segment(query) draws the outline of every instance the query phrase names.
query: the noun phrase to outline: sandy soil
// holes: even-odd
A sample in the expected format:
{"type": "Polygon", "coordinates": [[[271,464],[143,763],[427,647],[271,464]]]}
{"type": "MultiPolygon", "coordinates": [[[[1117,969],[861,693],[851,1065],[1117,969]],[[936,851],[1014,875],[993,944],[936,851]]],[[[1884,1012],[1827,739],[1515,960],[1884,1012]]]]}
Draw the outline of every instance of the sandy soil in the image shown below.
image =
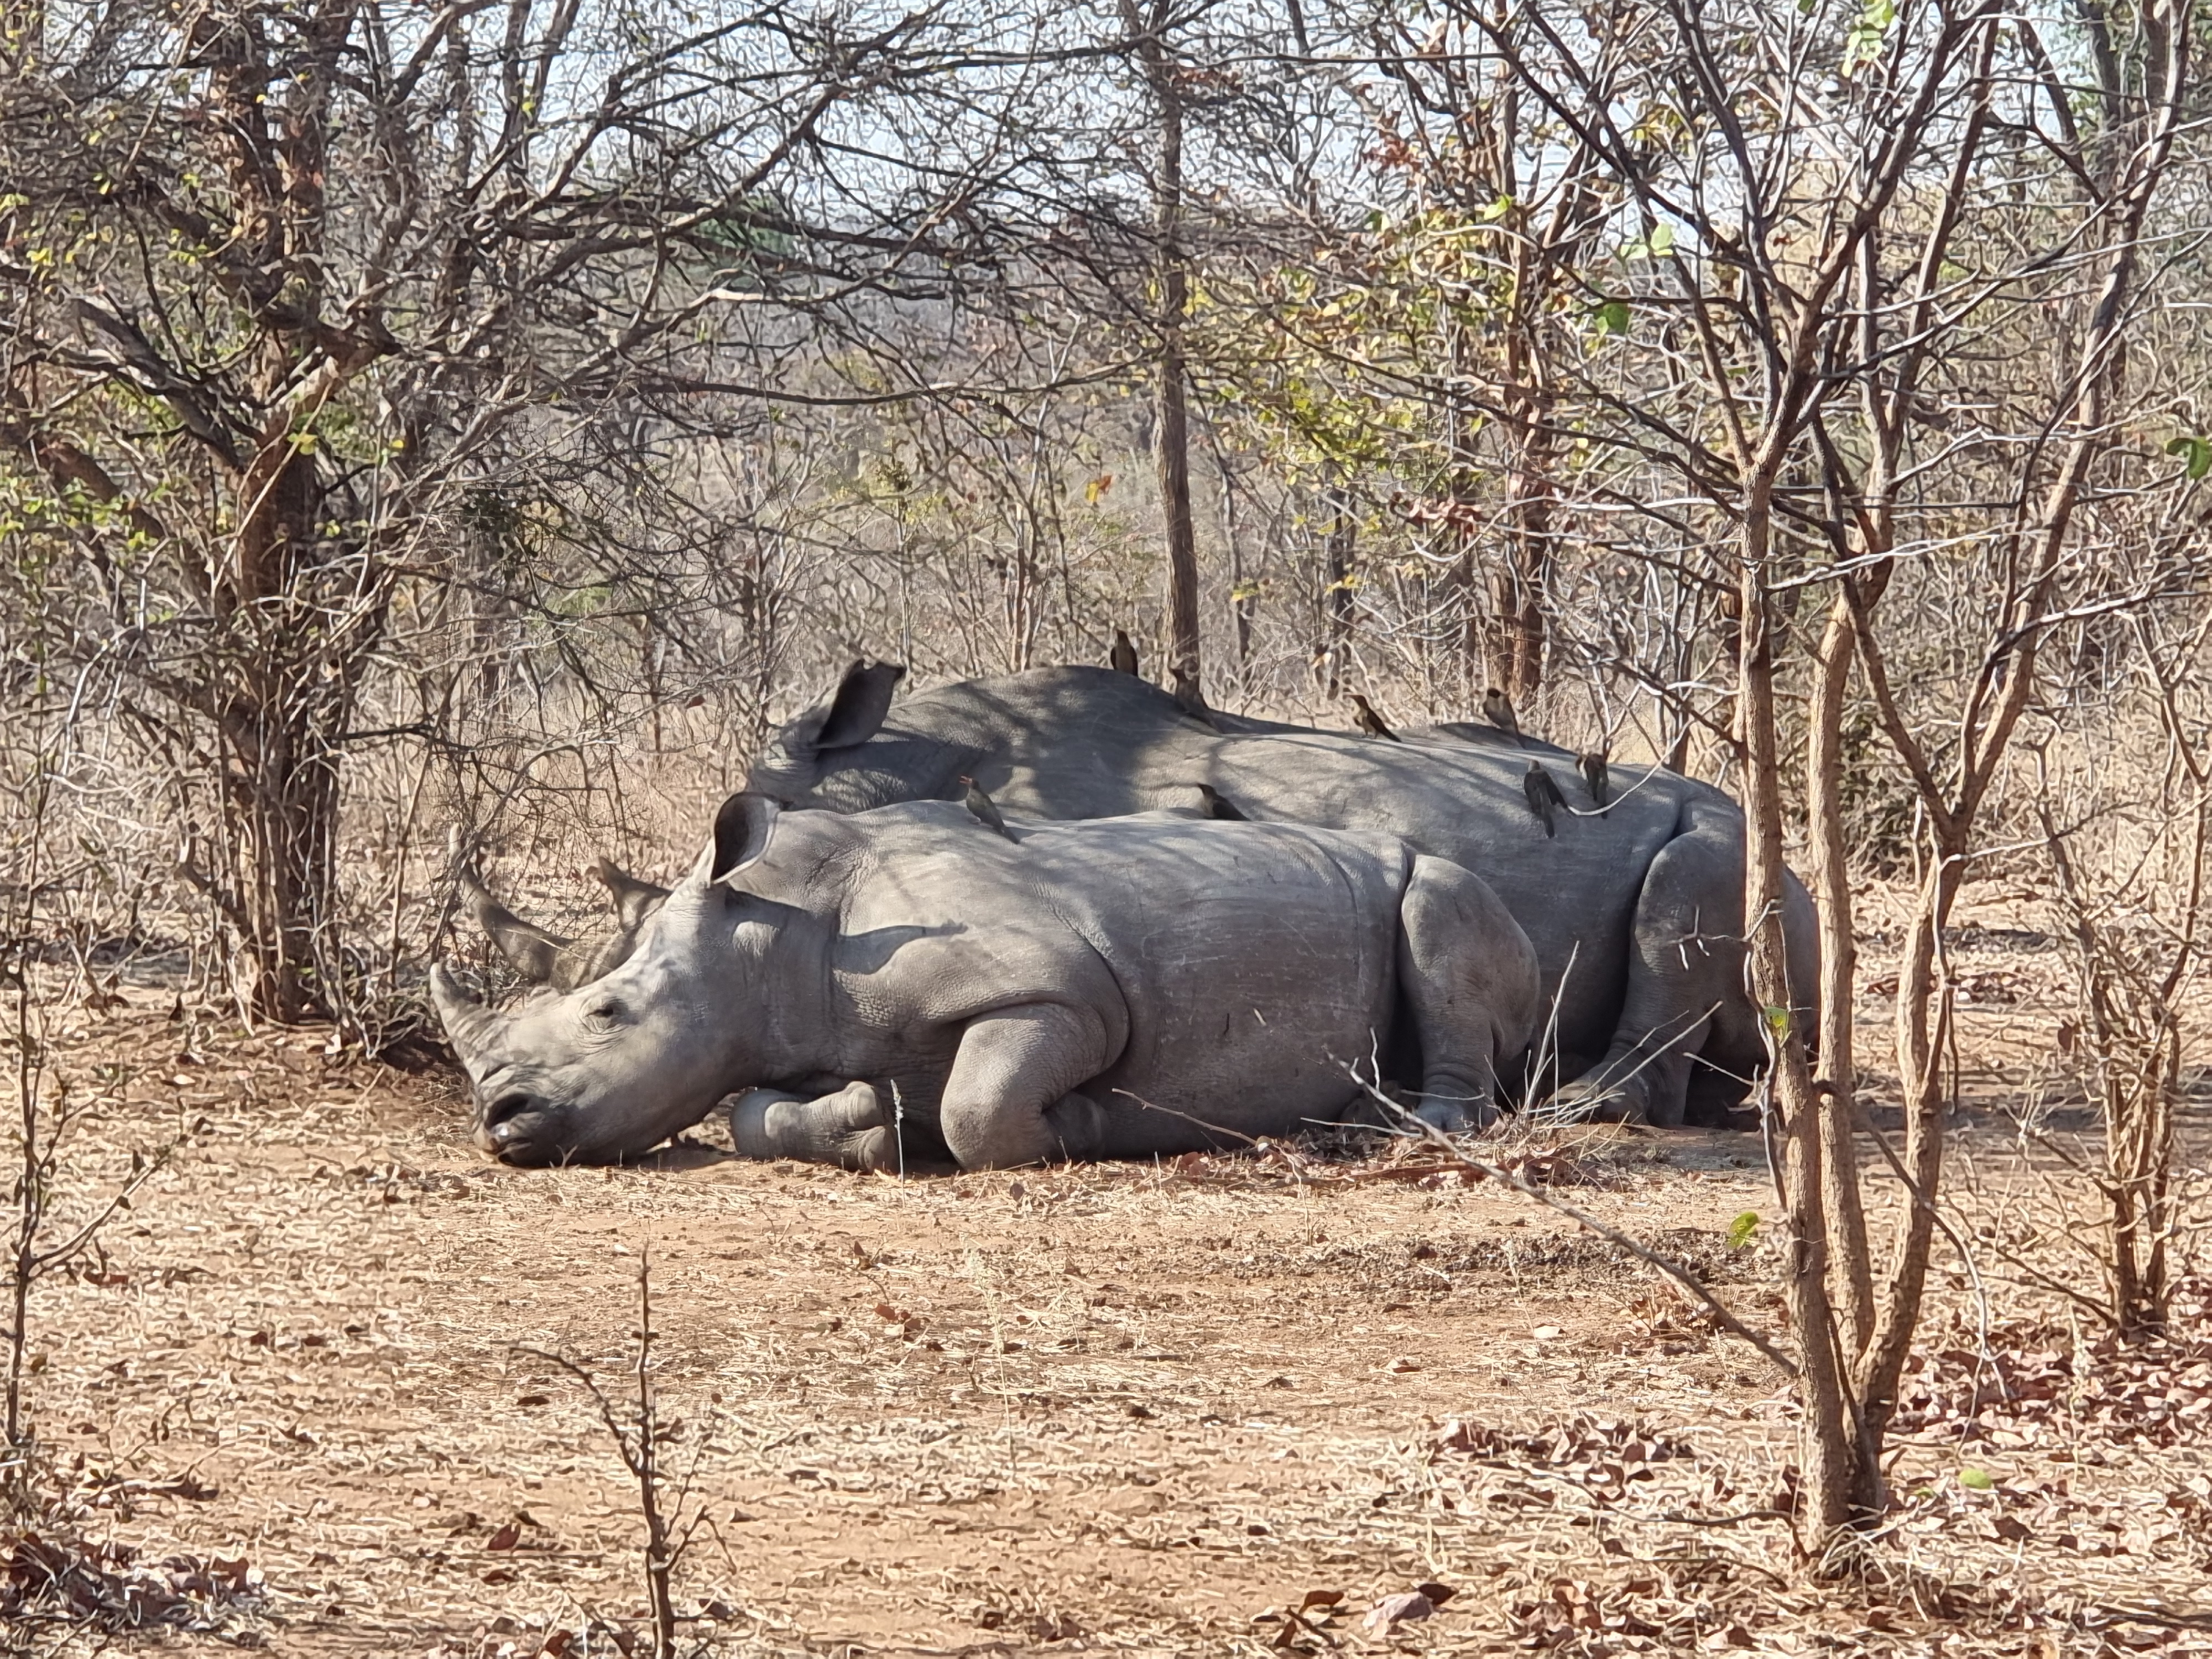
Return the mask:
{"type": "MultiPolygon", "coordinates": [[[[643,1612],[637,1495],[569,1359],[628,1409],[641,1265],[650,1261],[668,1508],[696,1522],[677,1574],[691,1639],[723,1653],[923,1654],[1826,1650],[2026,1654],[2212,1651],[2212,1328],[2202,1318],[2151,1367],[2095,1355],[2091,1331],[1986,1261],[2020,1396],[1986,1408],[1972,1398],[1979,1315],[1965,1273],[1947,1261],[1928,1338],[1929,1408],[1900,1447],[1899,1528],[1872,1585],[1808,1589],[1778,1514],[1793,1434],[1784,1380],[1632,1259],[1519,1195],[1364,1158],[1281,1155],[908,1182],[734,1160],[706,1140],[635,1169],[526,1172],[495,1168],[468,1147],[454,1081],[327,1055],[318,1034],[251,1039],[140,988],[122,1006],[70,1016],[56,1063],[92,1107],[66,1197],[78,1212],[177,1125],[207,1120],[71,1279],[46,1285],[33,1309],[34,1417],[89,1534],[245,1565],[210,1601],[209,1631],[131,1634],[128,1645],[259,1644],[281,1654],[611,1654],[643,1612]],[[1369,1608],[1425,1583],[1455,1591],[1431,1618],[1368,1630],[1369,1608]]],[[[1690,1261],[1746,1319],[1779,1330],[1771,1225],[1731,1250],[1731,1221],[1775,1207],[1756,1136],[1620,1133],[1582,1148],[1562,1194],[1690,1261]]],[[[2001,1225],[2021,1256],[2087,1282],[2050,1175],[1995,1117],[1967,1126],[1959,1218],[2001,1225]]],[[[2014,1064],[2050,1028],[2017,1002],[1991,1006],[1990,1049],[2014,1064]]]]}

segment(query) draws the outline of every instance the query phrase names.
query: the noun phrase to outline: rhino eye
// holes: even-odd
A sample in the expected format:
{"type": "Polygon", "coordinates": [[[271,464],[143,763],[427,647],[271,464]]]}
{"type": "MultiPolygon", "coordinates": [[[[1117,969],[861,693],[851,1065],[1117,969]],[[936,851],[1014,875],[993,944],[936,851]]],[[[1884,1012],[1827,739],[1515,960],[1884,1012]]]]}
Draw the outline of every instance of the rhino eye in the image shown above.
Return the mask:
{"type": "Polygon", "coordinates": [[[620,1001],[611,999],[601,999],[588,1006],[582,1016],[582,1023],[590,1030],[603,1032],[613,1030],[623,1022],[625,1010],[620,1001]]]}

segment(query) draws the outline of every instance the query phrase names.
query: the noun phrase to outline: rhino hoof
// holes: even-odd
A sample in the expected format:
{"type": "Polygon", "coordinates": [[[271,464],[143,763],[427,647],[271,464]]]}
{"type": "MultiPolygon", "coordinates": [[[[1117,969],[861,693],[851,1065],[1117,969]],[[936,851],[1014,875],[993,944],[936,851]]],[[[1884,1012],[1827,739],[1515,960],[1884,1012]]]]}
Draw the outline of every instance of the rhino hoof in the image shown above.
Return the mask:
{"type": "Polygon", "coordinates": [[[1414,1114],[1420,1121],[1445,1133],[1477,1133],[1493,1126],[1501,1115],[1497,1107],[1486,1101],[1433,1096],[1424,1096],[1414,1114]]]}

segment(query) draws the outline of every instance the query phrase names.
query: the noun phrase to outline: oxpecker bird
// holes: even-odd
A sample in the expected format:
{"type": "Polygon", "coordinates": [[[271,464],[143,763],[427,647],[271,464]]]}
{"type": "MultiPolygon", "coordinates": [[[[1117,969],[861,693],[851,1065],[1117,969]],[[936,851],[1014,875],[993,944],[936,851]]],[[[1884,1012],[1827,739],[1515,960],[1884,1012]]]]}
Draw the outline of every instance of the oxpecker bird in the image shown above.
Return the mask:
{"type": "Polygon", "coordinates": [[[1013,839],[995,805],[973,778],[963,775],[959,780],[965,787],[964,804],[972,815],[998,835],[1010,841],[1013,839]]]}
{"type": "Polygon", "coordinates": [[[1557,784],[1538,762],[1532,761],[1524,780],[1524,792],[1532,810],[1543,823],[1548,838],[1556,836],[1555,809],[1565,809],[1567,804],[1557,784]]]}
{"type": "Polygon", "coordinates": [[[1504,690],[1492,686],[1486,690],[1482,703],[1482,713],[1486,721],[1521,743],[1522,736],[1511,701],[1504,690]]]}
{"type": "Polygon", "coordinates": [[[1578,764],[1595,804],[1600,810],[1600,816],[1604,816],[1610,804],[1607,756],[1602,750],[1583,753],[1578,758],[1578,764]]]}
{"type": "Polygon", "coordinates": [[[1401,741],[1361,693],[1352,692],[1350,698],[1356,706],[1355,724],[1361,732],[1371,736],[1393,741],[1401,741]]]}
{"type": "Polygon", "coordinates": [[[1125,630],[1117,627],[1114,631],[1114,640],[1109,653],[1109,665],[1114,671],[1136,677],[1139,676],[1139,665],[1138,655],[1125,630]]]}

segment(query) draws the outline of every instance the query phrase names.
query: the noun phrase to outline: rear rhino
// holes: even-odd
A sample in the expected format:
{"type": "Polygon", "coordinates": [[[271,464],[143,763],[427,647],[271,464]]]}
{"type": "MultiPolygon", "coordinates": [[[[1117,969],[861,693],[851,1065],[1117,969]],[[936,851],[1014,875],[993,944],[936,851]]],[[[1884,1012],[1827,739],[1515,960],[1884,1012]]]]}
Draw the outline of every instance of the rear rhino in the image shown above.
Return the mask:
{"type": "MultiPolygon", "coordinates": [[[[892,704],[902,667],[861,662],[850,670],[831,699],[787,726],[752,769],[747,787],[794,805],[851,812],[911,799],[958,799],[969,776],[1007,811],[1049,819],[1099,818],[1160,807],[1188,807],[1259,820],[1389,835],[1477,874],[1502,900],[1535,949],[1548,1033],[1537,1090],[1567,1081],[1559,1105],[1668,1126],[1732,1105],[1765,1060],[1764,1023],[1743,991],[1744,824],[1740,809],[1720,791],[1664,769],[1618,768],[1603,803],[1582,788],[1571,752],[1484,726],[1406,732],[1397,743],[1195,710],[1129,674],[1085,667],[1049,668],[938,687],[892,704]],[[1569,791],[1565,812],[1532,810],[1531,762],[1569,791]]],[[[1796,999],[1808,1000],[1816,975],[1812,904],[1792,878],[1784,904],[1796,999]]]]}
{"type": "Polygon", "coordinates": [[[495,1016],[434,969],[433,997],[473,1083],[481,1144],[508,1162],[607,1160],[647,1149],[747,1089],[732,1121],[743,1152],[878,1169],[946,1157],[968,1168],[1174,1152],[1340,1118],[1363,1092],[1346,1070],[1408,1036],[1418,1047],[1423,1115],[1454,1127],[1487,1117],[1498,1066],[1527,1047],[1537,1010],[1534,955],[1520,929],[1480,879],[1386,836],[1204,821],[1170,813],[991,832],[960,806],[927,802],[853,815],[787,811],[755,795],[725,805],[711,846],[641,927],[627,959],[591,983],[495,1016]]]}

